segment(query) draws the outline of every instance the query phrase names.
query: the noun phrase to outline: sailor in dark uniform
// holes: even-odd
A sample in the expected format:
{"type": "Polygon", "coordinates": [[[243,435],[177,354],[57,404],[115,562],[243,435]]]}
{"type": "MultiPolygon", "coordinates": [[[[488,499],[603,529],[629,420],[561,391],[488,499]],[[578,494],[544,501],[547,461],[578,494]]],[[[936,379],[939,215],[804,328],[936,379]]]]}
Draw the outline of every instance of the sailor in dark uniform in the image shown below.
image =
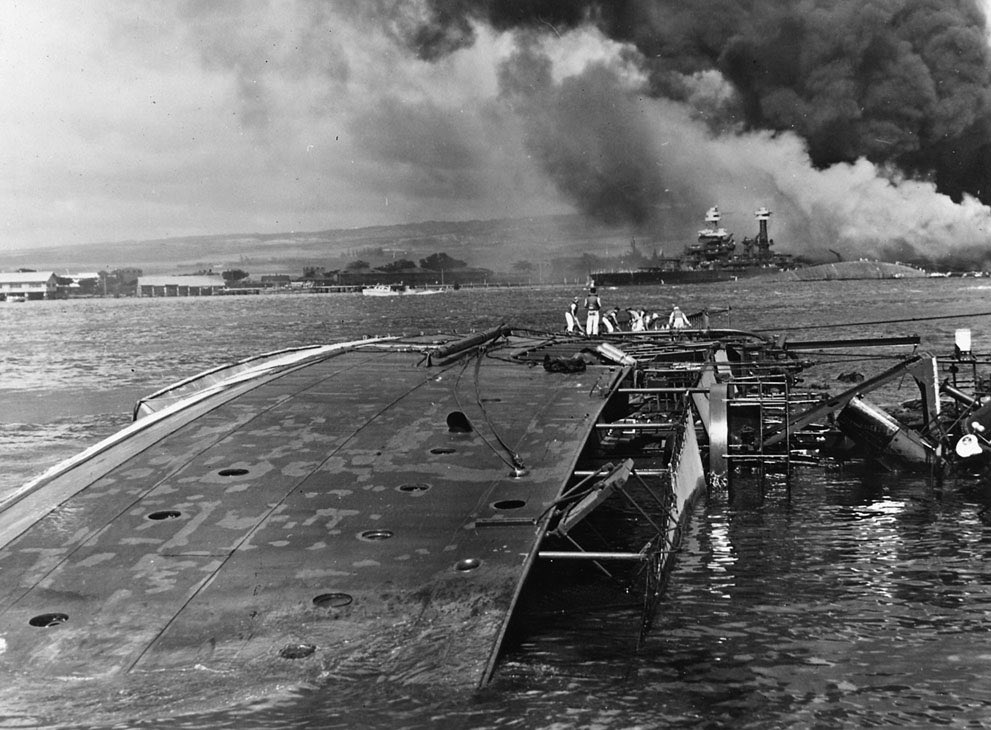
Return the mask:
{"type": "Polygon", "coordinates": [[[567,333],[581,333],[581,327],[579,322],[577,313],[579,300],[579,297],[574,297],[569,309],[566,313],[567,333]]]}

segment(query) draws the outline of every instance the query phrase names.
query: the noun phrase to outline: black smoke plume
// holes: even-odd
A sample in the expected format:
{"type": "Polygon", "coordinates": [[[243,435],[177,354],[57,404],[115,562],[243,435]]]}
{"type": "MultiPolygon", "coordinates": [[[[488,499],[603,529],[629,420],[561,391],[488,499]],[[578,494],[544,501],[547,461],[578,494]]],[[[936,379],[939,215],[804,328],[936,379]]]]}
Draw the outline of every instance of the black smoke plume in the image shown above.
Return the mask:
{"type": "MultiPolygon", "coordinates": [[[[735,89],[734,103],[699,110],[700,116],[715,130],[792,132],[804,139],[812,162],[819,169],[864,158],[881,167],[896,168],[913,179],[930,181],[957,203],[967,194],[991,203],[991,69],[984,15],[976,0],[807,0],[800,2],[705,0],[426,0],[427,12],[408,39],[422,59],[432,59],[473,42],[473,24],[484,23],[496,29],[558,34],[587,24],[637,50],[635,61],[647,78],[649,95],[692,104],[692,80],[703,72],[718,71],[735,89]]],[[[636,222],[644,207],[604,198],[591,187],[570,191],[589,212],[608,220],[627,213],[636,222]]],[[[653,195],[659,182],[641,164],[628,175],[627,196],[653,195]],[[648,188],[635,193],[632,186],[644,182],[648,188]]],[[[544,149],[545,165],[567,164],[550,149],[544,149]]],[[[595,153],[605,160],[617,151],[599,145],[595,153]]],[[[627,162],[637,159],[637,153],[626,151],[627,162]]],[[[556,93],[568,95],[563,85],[556,93]]]]}
{"type": "Polygon", "coordinates": [[[634,99],[623,91],[612,70],[602,65],[591,65],[582,73],[555,84],[551,77],[551,61],[530,47],[523,47],[500,68],[500,85],[503,96],[523,120],[526,146],[562,192],[575,202],[583,212],[609,224],[645,224],[652,218],[652,211],[663,198],[665,185],[658,163],[653,134],[634,99]]]}

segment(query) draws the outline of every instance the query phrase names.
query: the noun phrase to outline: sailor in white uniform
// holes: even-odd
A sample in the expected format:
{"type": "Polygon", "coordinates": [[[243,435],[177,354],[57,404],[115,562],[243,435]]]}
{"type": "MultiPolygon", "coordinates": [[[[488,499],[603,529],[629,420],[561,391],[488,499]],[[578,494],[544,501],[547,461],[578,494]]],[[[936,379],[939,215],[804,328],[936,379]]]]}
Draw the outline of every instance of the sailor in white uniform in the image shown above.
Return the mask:
{"type": "Polygon", "coordinates": [[[687,316],[680,310],[679,306],[675,305],[669,317],[668,324],[668,329],[683,329],[689,327],[690,323],[687,316]]]}
{"type": "Polygon", "coordinates": [[[601,303],[595,289],[594,285],[589,291],[584,303],[587,311],[586,332],[587,335],[599,335],[599,327],[601,303]]]}

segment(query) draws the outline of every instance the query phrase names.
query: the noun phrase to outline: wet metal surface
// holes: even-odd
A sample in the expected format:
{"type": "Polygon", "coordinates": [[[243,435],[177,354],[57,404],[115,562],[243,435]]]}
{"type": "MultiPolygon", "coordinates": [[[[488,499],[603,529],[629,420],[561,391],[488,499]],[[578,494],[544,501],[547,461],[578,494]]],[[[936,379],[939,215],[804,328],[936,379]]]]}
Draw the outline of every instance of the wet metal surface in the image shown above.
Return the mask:
{"type": "Polygon", "coordinates": [[[188,694],[204,702],[269,693],[275,685],[329,676],[472,687],[483,681],[543,526],[541,518],[562,487],[604,402],[600,386],[618,377],[618,370],[604,367],[564,376],[510,361],[507,355],[424,369],[418,353],[357,351],[336,355],[203,402],[191,413],[153,423],[138,436],[46,483],[0,514],[6,544],[0,552],[0,670],[6,678],[0,699],[7,708],[46,698],[48,682],[58,681],[64,707],[91,708],[107,692],[119,699],[101,711],[147,706],[148,686],[166,683],[177,696],[188,694]],[[514,468],[514,456],[526,466],[523,474],[514,468]]]}

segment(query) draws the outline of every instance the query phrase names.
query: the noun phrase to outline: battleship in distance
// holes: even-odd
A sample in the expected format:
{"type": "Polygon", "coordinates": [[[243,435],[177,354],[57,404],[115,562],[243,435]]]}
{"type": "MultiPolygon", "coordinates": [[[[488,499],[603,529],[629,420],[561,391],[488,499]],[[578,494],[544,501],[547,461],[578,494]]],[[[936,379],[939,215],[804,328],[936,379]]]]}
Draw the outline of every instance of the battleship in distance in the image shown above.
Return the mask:
{"type": "Polygon", "coordinates": [[[772,251],[773,242],[768,233],[768,223],[772,212],[765,207],[760,208],[754,213],[758,223],[758,232],[754,238],[745,237],[742,242],[742,252],[738,251],[734,236],[721,225],[721,213],[715,205],[707,211],[704,228],[699,230],[696,242],[687,244],[680,257],[661,257],[644,266],[629,270],[598,271],[590,275],[599,286],[707,283],[733,280],[786,270],[797,265],[791,255],[772,251]]]}
{"type": "MultiPolygon", "coordinates": [[[[936,357],[920,353],[836,396],[798,390],[803,352],[836,346],[917,346],[918,338],[794,343],[697,323],[686,329],[584,337],[501,326],[473,334],[374,338],[270,353],[194,376],[139,401],[131,426],[40,475],[0,504],[0,703],[8,717],[38,724],[125,722],[242,706],[336,677],[361,686],[481,688],[494,674],[523,592],[545,588],[527,579],[536,568],[609,576],[642,597],[645,628],[670,570],[691,502],[708,488],[747,483],[745,474],[786,471],[795,459],[832,458],[830,449],[932,469],[959,442],[960,459],[984,458],[991,419],[978,398],[951,388],[959,409],[949,429],[941,425],[936,357]],[[919,383],[923,413],[919,430],[905,426],[864,399],[872,389],[908,374],[919,383]],[[615,523],[617,504],[630,518],[615,523]]],[[[954,373],[970,362],[958,352],[954,373]]]]}

